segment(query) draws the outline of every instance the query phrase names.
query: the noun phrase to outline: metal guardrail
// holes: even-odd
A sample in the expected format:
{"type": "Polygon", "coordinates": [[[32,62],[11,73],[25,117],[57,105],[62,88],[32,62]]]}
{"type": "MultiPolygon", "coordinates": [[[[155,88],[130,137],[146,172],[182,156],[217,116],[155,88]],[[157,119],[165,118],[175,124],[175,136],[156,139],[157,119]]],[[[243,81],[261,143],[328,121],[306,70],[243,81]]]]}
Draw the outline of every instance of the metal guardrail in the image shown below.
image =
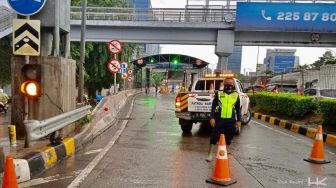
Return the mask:
{"type": "MultiPolygon", "coordinates": [[[[178,22],[213,22],[234,21],[236,16],[236,6],[237,2],[256,2],[287,3],[336,3],[336,0],[229,0],[225,1],[219,0],[220,4],[206,6],[201,4],[197,5],[186,5],[186,8],[182,8],[178,9],[174,8],[147,8],[143,9],[125,8],[97,7],[87,7],[87,20],[107,20],[130,21],[155,21],[178,22]]],[[[12,13],[0,17],[0,32],[12,27],[13,14],[12,13]]],[[[81,20],[81,7],[77,7],[73,6],[71,9],[71,19],[76,20],[81,20]]],[[[193,0],[195,1],[206,2],[203,0],[193,0]]]]}
{"type": "Polygon", "coordinates": [[[24,123],[26,127],[29,142],[30,141],[37,140],[46,136],[56,131],[61,129],[70,124],[89,114],[91,106],[88,105],[69,112],[64,113],[60,115],[44,120],[40,121],[36,120],[26,120],[24,123]]]}
{"type": "MultiPolygon", "coordinates": [[[[153,21],[176,22],[221,22],[225,21],[226,15],[231,14],[230,20],[235,18],[235,9],[214,9],[192,8],[193,9],[167,8],[164,9],[160,8],[143,9],[125,8],[98,7],[89,7],[87,10],[87,20],[108,20],[131,21],[153,21]]],[[[71,7],[71,19],[76,20],[81,20],[81,7],[71,7]]]]}

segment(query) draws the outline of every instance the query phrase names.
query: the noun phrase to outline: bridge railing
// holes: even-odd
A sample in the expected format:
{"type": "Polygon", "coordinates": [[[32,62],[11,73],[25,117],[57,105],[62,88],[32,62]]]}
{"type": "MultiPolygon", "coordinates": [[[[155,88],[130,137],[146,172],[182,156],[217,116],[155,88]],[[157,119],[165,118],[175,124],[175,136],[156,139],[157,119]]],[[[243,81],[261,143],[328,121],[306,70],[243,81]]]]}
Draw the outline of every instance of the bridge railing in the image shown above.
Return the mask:
{"type": "MultiPolygon", "coordinates": [[[[109,20],[132,21],[152,21],[175,22],[223,22],[227,17],[226,15],[230,14],[230,20],[235,18],[235,9],[209,9],[195,8],[189,9],[167,8],[163,9],[159,8],[145,9],[121,8],[99,7],[89,7],[87,10],[87,20],[109,20]]],[[[81,19],[81,7],[72,7],[71,12],[71,19],[77,20],[81,19]]]]}

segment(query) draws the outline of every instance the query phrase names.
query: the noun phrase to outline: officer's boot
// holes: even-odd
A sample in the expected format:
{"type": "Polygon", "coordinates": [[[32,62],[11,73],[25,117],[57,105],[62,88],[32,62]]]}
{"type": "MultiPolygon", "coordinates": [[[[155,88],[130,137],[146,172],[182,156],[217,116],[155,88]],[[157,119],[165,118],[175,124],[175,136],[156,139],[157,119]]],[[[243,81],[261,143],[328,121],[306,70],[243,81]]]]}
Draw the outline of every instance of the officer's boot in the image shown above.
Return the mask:
{"type": "Polygon", "coordinates": [[[206,159],[207,162],[211,162],[213,157],[212,154],[213,156],[213,152],[215,148],[215,145],[211,144],[210,144],[208,153],[208,157],[206,159]]]}

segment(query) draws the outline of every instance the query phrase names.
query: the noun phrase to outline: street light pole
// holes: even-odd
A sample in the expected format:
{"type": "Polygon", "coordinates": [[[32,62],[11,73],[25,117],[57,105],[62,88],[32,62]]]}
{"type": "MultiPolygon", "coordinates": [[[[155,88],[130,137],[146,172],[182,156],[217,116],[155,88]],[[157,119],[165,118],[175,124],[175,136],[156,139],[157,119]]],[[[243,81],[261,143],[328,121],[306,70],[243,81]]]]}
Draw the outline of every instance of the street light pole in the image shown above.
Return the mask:
{"type": "Polygon", "coordinates": [[[86,21],[86,14],[87,4],[87,0],[82,0],[82,5],[81,24],[81,34],[80,53],[80,60],[79,71],[79,75],[78,94],[78,102],[81,103],[83,102],[84,84],[84,66],[83,68],[85,61],[85,39],[86,21]]]}

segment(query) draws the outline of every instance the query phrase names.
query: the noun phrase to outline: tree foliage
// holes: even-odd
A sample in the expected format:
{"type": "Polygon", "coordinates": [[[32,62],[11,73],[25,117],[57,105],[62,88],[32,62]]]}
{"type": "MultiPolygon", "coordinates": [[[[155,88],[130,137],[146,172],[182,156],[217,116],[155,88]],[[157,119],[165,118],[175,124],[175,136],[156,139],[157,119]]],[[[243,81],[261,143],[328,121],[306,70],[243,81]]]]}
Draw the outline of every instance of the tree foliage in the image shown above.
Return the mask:
{"type": "MultiPolygon", "coordinates": [[[[122,0],[87,0],[87,6],[104,7],[132,7],[132,4],[126,1],[122,0]]],[[[81,6],[81,4],[82,0],[72,0],[72,6],[81,6]]]]}
{"type": "Polygon", "coordinates": [[[336,64],[336,57],[334,56],[332,51],[326,51],[320,58],[319,56],[319,60],[315,61],[312,65],[313,67],[318,69],[323,65],[332,64],[336,64]]]}
{"type": "MultiPolygon", "coordinates": [[[[88,91],[89,96],[94,98],[96,90],[97,92],[104,88],[109,88],[114,83],[114,79],[113,75],[107,70],[106,65],[109,60],[113,58],[113,55],[109,54],[106,43],[91,42],[93,43],[87,43],[86,48],[86,54],[84,67],[85,71],[85,86],[88,91]]],[[[135,44],[124,44],[122,53],[119,54],[118,57],[119,60],[129,62],[133,56],[136,56],[139,52],[138,46],[135,44]]],[[[80,53],[80,44],[77,42],[72,42],[71,45],[71,52],[72,58],[76,60],[78,66],[79,65],[80,53]]],[[[117,83],[121,83],[120,77],[117,73],[117,83]]],[[[132,65],[129,64],[127,68],[132,69],[132,65]]]]}
{"type": "MultiPolygon", "coordinates": [[[[91,42],[87,42],[86,45],[85,62],[84,66],[85,72],[85,86],[88,91],[89,97],[94,97],[96,92],[101,90],[103,88],[109,88],[114,82],[114,75],[109,72],[106,67],[106,63],[113,57],[108,51],[106,43],[91,42]]],[[[130,7],[130,4],[123,0],[88,0],[88,7],[130,7]]],[[[137,57],[139,54],[139,50],[138,45],[129,43],[127,44],[123,44],[122,53],[118,54],[118,60],[129,62],[135,55],[137,57]]],[[[72,57],[77,63],[79,66],[80,54],[80,43],[76,42],[71,42],[71,53],[72,57]]],[[[82,0],[72,0],[72,6],[81,6],[82,0]]],[[[120,77],[117,73],[117,83],[121,83],[120,77]]],[[[128,65],[129,69],[132,69],[131,65],[128,65]]]]}
{"type": "Polygon", "coordinates": [[[165,73],[153,72],[151,74],[151,84],[156,87],[159,87],[161,85],[165,75],[165,73]]]}
{"type": "Polygon", "coordinates": [[[8,38],[4,38],[0,40],[0,87],[2,87],[11,83],[11,53],[12,55],[10,41],[8,38]]]}

